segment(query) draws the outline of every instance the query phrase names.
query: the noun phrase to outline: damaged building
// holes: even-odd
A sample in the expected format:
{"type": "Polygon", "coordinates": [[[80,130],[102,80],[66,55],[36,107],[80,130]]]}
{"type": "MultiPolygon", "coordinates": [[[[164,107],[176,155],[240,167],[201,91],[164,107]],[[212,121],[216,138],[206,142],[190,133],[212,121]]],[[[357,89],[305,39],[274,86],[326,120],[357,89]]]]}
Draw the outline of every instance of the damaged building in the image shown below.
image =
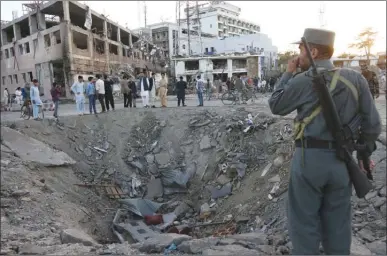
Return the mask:
{"type": "Polygon", "coordinates": [[[219,55],[200,57],[178,58],[172,60],[175,62],[176,77],[182,76],[185,81],[193,81],[199,74],[202,79],[213,81],[216,77],[220,77],[223,82],[232,77],[238,75],[246,75],[250,77],[260,77],[263,75],[260,68],[264,54],[232,54],[228,55],[219,55]]]}
{"type": "Polygon", "coordinates": [[[41,4],[23,4],[24,10],[28,9],[23,16],[8,22],[2,22],[1,31],[1,76],[2,92],[6,86],[11,92],[35,78],[41,82],[41,88],[47,96],[53,81],[62,86],[62,97],[70,98],[70,87],[80,74],[86,79],[88,76],[103,73],[112,74],[124,72],[135,73],[145,68],[156,69],[156,64],[149,54],[153,47],[150,43],[142,43],[140,38],[128,29],[123,27],[92,10],[87,6],[76,1],[49,1],[41,4]]]}

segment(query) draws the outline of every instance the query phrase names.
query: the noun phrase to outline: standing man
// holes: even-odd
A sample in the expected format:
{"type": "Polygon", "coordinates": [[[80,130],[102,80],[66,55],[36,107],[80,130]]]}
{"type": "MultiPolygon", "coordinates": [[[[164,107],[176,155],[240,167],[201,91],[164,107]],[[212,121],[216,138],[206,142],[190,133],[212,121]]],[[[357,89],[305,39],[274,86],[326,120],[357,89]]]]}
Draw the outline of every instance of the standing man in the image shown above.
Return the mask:
{"type": "Polygon", "coordinates": [[[214,84],[216,88],[216,92],[217,96],[216,96],[219,100],[219,96],[221,91],[222,83],[220,77],[217,77],[214,83],[214,84]]]}
{"type": "Polygon", "coordinates": [[[29,83],[25,83],[24,89],[23,87],[22,89],[23,105],[23,106],[27,106],[28,101],[29,103],[30,97],[30,85],[29,83]]]}
{"type": "Polygon", "coordinates": [[[196,89],[198,97],[199,104],[198,107],[202,107],[203,105],[203,97],[204,83],[201,79],[200,74],[198,77],[197,75],[196,88],[196,89]]]}
{"type": "Polygon", "coordinates": [[[369,69],[367,64],[362,64],[361,67],[362,75],[364,76],[368,83],[370,92],[371,92],[372,97],[375,101],[375,97],[377,99],[379,96],[379,82],[376,73],[370,70],[369,69]]]}
{"type": "Polygon", "coordinates": [[[231,81],[229,77],[228,77],[226,82],[227,90],[230,91],[231,91],[232,87],[231,89],[231,81]]]}
{"type": "Polygon", "coordinates": [[[84,83],[83,78],[82,76],[78,76],[78,81],[73,84],[71,88],[71,89],[75,95],[76,104],[76,108],[78,113],[80,116],[84,114],[84,104],[85,100],[84,95],[84,83]]]}
{"type": "Polygon", "coordinates": [[[130,91],[129,96],[129,104],[130,108],[132,108],[132,104],[135,109],[136,107],[137,91],[137,87],[133,77],[130,77],[129,82],[129,87],[130,91]]]}
{"type": "Polygon", "coordinates": [[[52,97],[52,100],[54,104],[54,112],[53,116],[56,118],[58,118],[58,113],[59,101],[60,93],[61,95],[60,86],[55,82],[54,81],[50,92],[52,97]]]}
{"type": "Polygon", "coordinates": [[[244,89],[245,86],[243,81],[242,80],[240,75],[238,73],[237,78],[235,81],[235,88],[237,92],[238,96],[239,103],[240,103],[242,99],[242,104],[246,104],[246,102],[244,98],[243,96],[242,98],[243,93],[242,93],[244,89]]]}
{"type": "Polygon", "coordinates": [[[120,81],[121,89],[121,93],[123,94],[124,98],[124,108],[128,108],[129,104],[129,96],[130,94],[129,83],[127,75],[126,74],[123,76],[123,80],[120,81]]]}
{"type": "MultiPolygon", "coordinates": [[[[292,255],[319,255],[319,244],[322,243],[326,255],[349,255],[352,235],[351,222],[351,204],[352,186],[346,164],[337,158],[334,139],[321,112],[311,121],[307,121],[313,111],[318,105],[319,100],[314,88],[310,70],[311,66],[304,45],[298,41],[300,51],[299,57],[288,61],[287,71],[283,75],[276,89],[269,100],[269,105],[273,114],[284,116],[297,110],[296,124],[301,123],[305,124],[305,129],[299,129],[295,136],[295,144],[296,148],[292,159],[288,192],[288,221],[289,233],[293,248],[292,255]],[[295,74],[298,66],[304,72],[295,74]]],[[[327,30],[307,28],[304,32],[304,36],[309,43],[312,57],[329,85],[333,89],[332,94],[340,118],[344,126],[349,125],[354,116],[359,114],[362,118],[361,127],[361,135],[369,147],[370,155],[374,149],[375,142],[381,132],[381,120],[368,88],[367,82],[361,74],[351,69],[344,69],[334,70],[334,66],[330,59],[333,55],[335,33],[327,30]]],[[[360,160],[359,165],[362,169],[362,164],[360,160]]]]}
{"type": "Polygon", "coordinates": [[[39,83],[37,79],[33,79],[32,81],[33,85],[31,89],[30,90],[30,97],[33,109],[33,117],[36,121],[40,120],[38,116],[39,110],[39,106],[43,105],[42,104],[42,102],[40,98],[39,87],[38,89],[39,83]]]}
{"type": "Polygon", "coordinates": [[[109,106],[109,102],[111,106],[113,111],[114,111],[115,107],[114,106],[113,89],[113,83],[112,79],[108,78],[108,77],[105,73],[104,78],[105,94],[105,98],[106,108],[108,112],[110,108],[109,106]]]}
{"type": "Polygon", "coordinates": [[[152,75],[149,79],[149,101],[152,108],[156,108],[155,104],[156,90],[156,86],[155,73],[152,73],[152,75]]]}
{"type": "Polygon", "coordinates": [[[105,106],[104,99],[105,101],[105,87],[104,82],[101,78],[101,75],[99,74],[96,75],[97,80],[95,84],[96,88],[96,93],[102,109],[102,113],[104,113],[106,111],[105,106]]]}
{"type": "Polygon", "coordinates": [[[95,81],[93,81],[93,77],[88,77],[88,82],[86,90],[86,96],[88,97],[89,101],[89,111],[91,115],[94,110],[94,114],[97,115],[96,106],[96,90],[95,81]]]}
{"type": "Polygon", "coordinates": [[[162,77],[159,83],[159,95],[161,102],[161,107],[167,107],[167,99],[168,83],[167,81],[164,73],[161,74],[162,77]]]}
{"type": "Polygon", "coordinates": [[[140,74],[140,80],[139,80],[142,100],[143,106],[145,108],[149,108],[149,80],[144,74],[144,72],[143,72],[141,73],[140,74]]]}
{"type": "Polygon", "coordinates": [[[178,101],[178,107],[180,107],[180,102],[181,102],[183,107],[185,107],[185,91],[187,88],[187,83],[184,81],[182,76],[180,76],[180,82],[179,80],[176,84],[176,90],[178,101]]]}
{"type": "Polygon", "coordinates": [[[3,97],[4,99],[4,103],[5,107],[8,107],[10,100],[10,96],[9,92],[7,88],[4,89],[3,97]]]}

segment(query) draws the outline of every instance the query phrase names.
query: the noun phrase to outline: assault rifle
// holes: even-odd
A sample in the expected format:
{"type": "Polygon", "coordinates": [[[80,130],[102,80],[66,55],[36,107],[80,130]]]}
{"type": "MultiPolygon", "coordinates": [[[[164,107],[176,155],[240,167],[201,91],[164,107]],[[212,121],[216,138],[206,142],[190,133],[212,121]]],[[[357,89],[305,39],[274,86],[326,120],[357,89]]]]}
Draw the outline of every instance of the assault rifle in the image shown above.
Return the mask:
{"type": "MultiPolygon", "coordinates": [[[[319,99],[319,103],[321,106],[323,115],[326,122],[327,126],[336,142],[336,152],[337,158],[345,162],[350,178],[353,184],[358,198],[362,198],[372,189],[372,185],[367,176],[360,168],[353,158],[352,153],[355,149],[359,151],[364,151],[366,146],[358,146],[354,143],[353,132],[348,133],[347,130],[356,131],[360,124],[361,117],[357,116],[352,120],[348,126],[344,127],[341,123],[335,104],[326,85],[323,75],[318,73],[315,63],[312,57],[308,43],[305,37],[302,37],[301,40],[306,50],[308,58],[312,68],[313,82],[314,87],[319,99]]],[[[369,160],[368,157],[364,163],[365,168],[369,167],[369,160]]],[[[370,173],[370,169],[366,171],[370,173]]]]}

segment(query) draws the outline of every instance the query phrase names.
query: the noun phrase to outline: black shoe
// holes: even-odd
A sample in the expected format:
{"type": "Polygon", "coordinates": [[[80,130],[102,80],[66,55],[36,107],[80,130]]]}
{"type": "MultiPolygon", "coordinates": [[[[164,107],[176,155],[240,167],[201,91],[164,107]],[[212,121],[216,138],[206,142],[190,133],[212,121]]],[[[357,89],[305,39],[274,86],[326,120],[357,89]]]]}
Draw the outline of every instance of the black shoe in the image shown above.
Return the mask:
{"type": "Polygon", "coordinates": [[[133,108],[136,108],[136,106],[133,106],[133,108]]]}
{"type": "Polygon", "coordinates": [[[188,106],[184,104],[183,107],[184,107],[188,106]]]}
{"type": "Polygon", "coordinates": [[[154,105],[152,105],[152,108],[156,108],[156,106],[154,105]]]}

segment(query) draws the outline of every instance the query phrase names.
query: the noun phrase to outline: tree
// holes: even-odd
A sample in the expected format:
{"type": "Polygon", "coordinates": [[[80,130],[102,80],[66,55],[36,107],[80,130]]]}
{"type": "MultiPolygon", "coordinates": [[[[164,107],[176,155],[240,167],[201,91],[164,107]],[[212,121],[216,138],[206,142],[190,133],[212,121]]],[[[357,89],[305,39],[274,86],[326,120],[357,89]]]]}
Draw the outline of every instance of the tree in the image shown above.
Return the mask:
{"type": "Polygon", "coordinates": [[[375,31],[370,27],[369,27],[365,29],[360,33],[359,34],[356,39],[357,42],[350,44],[349,47],[354,48],[356,48],[360,50],[364,50],[367,58],[367,62],[368,64],[370,63],[369,60],[371,49],[372,48],[374,44],[376,39],[376,35],[379,33],[375,31]]]}
{"type": "Polygon", "coordinates": [[[299,55],[298,54],[297,52],[293,51],[287,51],[283,53],[278,53],[279,61],[279,63],[282,63],[287,61],[295,56],[299,55]]]}

